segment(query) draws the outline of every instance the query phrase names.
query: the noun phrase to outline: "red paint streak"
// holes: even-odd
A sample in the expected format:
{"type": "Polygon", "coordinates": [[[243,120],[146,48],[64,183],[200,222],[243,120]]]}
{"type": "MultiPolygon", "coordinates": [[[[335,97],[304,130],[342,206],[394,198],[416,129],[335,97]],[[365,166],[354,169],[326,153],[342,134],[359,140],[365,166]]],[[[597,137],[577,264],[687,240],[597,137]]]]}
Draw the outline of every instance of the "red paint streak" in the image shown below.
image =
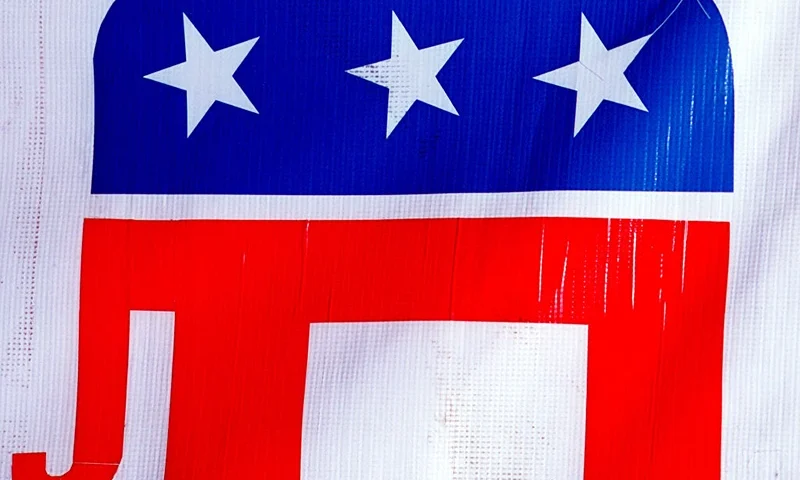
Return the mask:
{"type": "Polygon", "coordinates": [[[46,83],[44,51],[43,2],[39,0],[38,4],[37,19],[37,54],[38,58],[37,87],[34,96],[33,119],[28,128],[24,159],[19,163],[15,177],[20,193],[15,197],[19,200],[14,209],[14,222],[18,227],[13,246],[13,250],[22,269],[17,282],[22,292],[23,308],[21,317],[16,323],[12,337],[5,345],[0,363],[0,375],[9,383],[28,388],[30,386],[31,376],[32,343],[35,319],[36,285],[42,211],[42,196],[44,177],[46,126],[45,100],[46,96],[46,83]]]}

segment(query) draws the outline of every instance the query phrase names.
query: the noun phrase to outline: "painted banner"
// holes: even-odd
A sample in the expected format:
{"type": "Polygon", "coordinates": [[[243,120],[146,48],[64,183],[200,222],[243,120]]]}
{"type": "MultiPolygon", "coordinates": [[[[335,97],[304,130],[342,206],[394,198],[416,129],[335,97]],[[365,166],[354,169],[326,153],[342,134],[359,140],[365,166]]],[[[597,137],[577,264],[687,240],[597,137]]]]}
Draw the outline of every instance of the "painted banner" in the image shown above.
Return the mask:
{"type": "MultiPolygon", "coordinates": [[[[245,0],[116,0],[101,23],[94,48],[93,147],[79,241],[76,398],[70,467],[56,473],[44,448],[14,448],[10,471],[12,480],[343,479],[718,479],[722,476],[723,358],[732,224],[718,211],[734,189],[734,88],[731,51],[721,15],[710,0],[643,1],[485,0],[335,0],[324,2],[245,0]]],[[[47,363],[76,361],[53,355],[47,363]]]]}

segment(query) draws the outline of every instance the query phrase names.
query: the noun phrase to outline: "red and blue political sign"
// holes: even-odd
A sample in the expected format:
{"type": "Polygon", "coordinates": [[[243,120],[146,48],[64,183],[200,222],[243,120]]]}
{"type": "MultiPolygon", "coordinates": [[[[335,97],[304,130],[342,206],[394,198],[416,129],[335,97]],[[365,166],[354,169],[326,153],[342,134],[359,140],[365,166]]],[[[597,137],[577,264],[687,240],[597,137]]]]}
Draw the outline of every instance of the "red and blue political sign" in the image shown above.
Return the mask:
{"type": "Polygon", "coordinates": [[[363,206],[389,197],[399,210],[411,198],[483,198],[488,202],[512,201],[504,194],[561,191],[654,193],[664,199],[694,191],[720,196],[733,190],[733,82],[726,30],[712,2],[511,0],[282,2],[245,0],[116,1],[102,24],[95,52],[95,143],[91,195],[194,206],[218,213],[268,196],[295,205],[329,199],[345,205],[338,218],[265,218],[261,215],[184,213],[165,220],[144,215],[86,218],[81,263],[77,408],[72,469],[59,478],[47,474],[44,452],[14,455],[13,480],[290,479],[456,478],[714,479],[720,476],[723,335],[729,251],[729,223],[714,221],[566,216],[453,215],[408,215],[389,209],[365,216],[363,206]]]}

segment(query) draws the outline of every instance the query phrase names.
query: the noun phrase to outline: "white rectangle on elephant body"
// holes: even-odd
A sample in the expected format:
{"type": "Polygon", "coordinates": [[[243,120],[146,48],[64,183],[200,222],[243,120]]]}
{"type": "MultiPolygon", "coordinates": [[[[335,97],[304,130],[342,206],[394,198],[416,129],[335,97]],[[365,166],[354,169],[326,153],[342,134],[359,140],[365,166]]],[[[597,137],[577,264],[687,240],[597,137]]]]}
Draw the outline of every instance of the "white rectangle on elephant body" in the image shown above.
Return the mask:
{"type": "Polygon", "coordinates": [[[588,327],[580,325],[437,322],[403,322],[316,324],[311,326],[303,428],[302,480],[443,479],[557,478],[562,479],[583,479],[587,369],[588,327]]]}

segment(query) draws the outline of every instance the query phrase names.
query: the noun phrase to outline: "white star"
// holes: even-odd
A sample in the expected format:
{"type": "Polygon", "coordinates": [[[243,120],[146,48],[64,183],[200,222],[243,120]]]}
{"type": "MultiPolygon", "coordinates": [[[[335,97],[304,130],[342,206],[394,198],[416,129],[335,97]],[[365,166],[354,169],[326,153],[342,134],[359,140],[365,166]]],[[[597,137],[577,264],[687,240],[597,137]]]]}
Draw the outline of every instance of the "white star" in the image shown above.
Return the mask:
{"type": "Polygon", "coordinates": [[[643,37],[608,51],[586,17],[582,15],[580,50],[579,62],[533,77],[537,80],[576,91],[577,95],[574,129],[575,137],[591,117],[602,102],[606,100],[644,111],[647,109],[627,79],[624,73],[652,35],[643,37]]]}
{"type": "Polygon", "coordinates": [[[258,112],[239,85],[233,76],[258,39],[259,37],[216,51],[213,50],[184,13],[183,20],[186,61],[145,76],[144,78],[165,84],[186,91],[187,105],[187,138],[203,118],[216,100],[254,113],[258,112]]]}
{"type": "Polygon", "coordinates": [[[463,40],[461,39],[419,50],[396,14],[392,11],[392,28],[391,57],[386,60],[356,68],[346,71],[349,73],[389,89],[386,137],[389,136],[414,103],[418,100],[453,114],[459,115],[436,76],[463,40]]]}

